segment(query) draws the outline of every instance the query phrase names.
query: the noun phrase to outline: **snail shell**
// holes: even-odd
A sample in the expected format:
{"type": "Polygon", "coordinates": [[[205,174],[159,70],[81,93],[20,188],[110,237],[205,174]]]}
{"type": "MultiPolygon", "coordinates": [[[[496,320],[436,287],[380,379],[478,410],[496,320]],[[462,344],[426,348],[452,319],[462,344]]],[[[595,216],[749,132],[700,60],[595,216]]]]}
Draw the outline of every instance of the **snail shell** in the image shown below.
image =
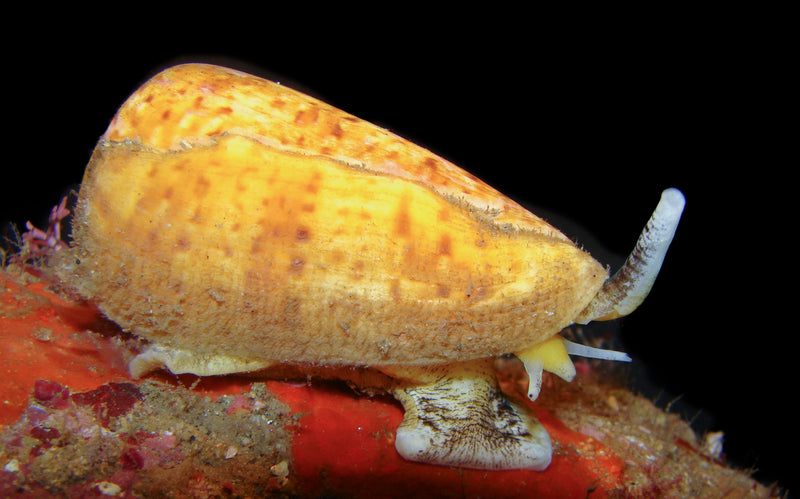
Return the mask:
{"type": "Polygon", "coordinates": [[[148,81],[124,103],[96,147],[83,179],[73,227],[73,260],[63,267],[62,276],[120,326],[157,344],[202,354],[221,354],[248,361],[300,362],[331,365],[431,365],[489,357],[521,350],[544,341],[574,321],[609,277],[602,266],[551,226],[467,172],[407,140],[296,91],[244,73],[208,65],[190,64],[169,68],[148,81]]]}

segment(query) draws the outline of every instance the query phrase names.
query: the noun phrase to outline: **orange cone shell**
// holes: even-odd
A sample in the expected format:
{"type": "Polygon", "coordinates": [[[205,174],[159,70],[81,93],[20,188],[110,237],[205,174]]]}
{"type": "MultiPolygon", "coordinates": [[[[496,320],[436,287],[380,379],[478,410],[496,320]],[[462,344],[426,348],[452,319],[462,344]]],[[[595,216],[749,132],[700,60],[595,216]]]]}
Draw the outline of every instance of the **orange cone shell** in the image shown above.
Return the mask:
{"type": "Polygon", "coordinates": [[[97,146],[83,180],[73,231],[73,260],[64,264],[61,275],[119,325],[152,341],[200,353],[233,355],[244,359],[356,365],[431,364],[486,357],[520,350],[543,340],[570,324],[596,293],[607,276],[605,270],[558,231],[473,176],[424,149],[375,126],[285,87],[239,72],[214,66],[191,64],[170,68],[151,79],[128,99],[97,146]]]}

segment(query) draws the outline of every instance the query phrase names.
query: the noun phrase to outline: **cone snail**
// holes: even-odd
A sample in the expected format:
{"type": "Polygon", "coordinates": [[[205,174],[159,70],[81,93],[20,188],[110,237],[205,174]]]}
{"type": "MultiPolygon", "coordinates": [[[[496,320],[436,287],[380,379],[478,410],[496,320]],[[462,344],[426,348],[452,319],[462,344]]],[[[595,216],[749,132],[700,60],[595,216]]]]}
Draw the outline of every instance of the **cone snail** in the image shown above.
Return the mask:
{"type": "Polygon", "coordinates": [[[64,282],[123,328],[147,340],[148,346],[129,365],[136,377],[156,368],[206,375],[265,370],[288,365],[311,370],[327,370],[391,392],[404,405],[405,415],[396,437],[397,451],[407,459],[437,464],[488,469],[546,469],[553,453],[550,438],[527,407],[506,397],[498,388],[492,360],[507,353],[518,356],[529,376],[528,398],[537,399],[544,369],[570,380],[575,374],[569,354],[628,361],[625,354],[594,349],[565,341],[557,334],[569,324],[611,319],[631,313],[643,300],[653,284],[681,216],[685,199],[677,189],[666,190],[626,265],[610,279],[603,266],[550,225],[467,172],[411,142],[294,90],[235,70],[203,64],[188,64],[168,68],[145,83],[122,105],[94,151],[81,184],[70,250],[59,252],[58,272],[64,282]]]}

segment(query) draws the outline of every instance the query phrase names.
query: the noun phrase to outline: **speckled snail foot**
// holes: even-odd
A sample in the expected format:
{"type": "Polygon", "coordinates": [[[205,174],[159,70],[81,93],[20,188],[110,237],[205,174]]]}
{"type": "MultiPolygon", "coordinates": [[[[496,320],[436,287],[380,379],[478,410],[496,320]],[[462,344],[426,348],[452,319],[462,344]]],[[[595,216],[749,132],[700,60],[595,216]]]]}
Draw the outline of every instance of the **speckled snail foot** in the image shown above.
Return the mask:
{"type": "Polygon", "coordinates": [[[624,359],[624,354],[603,352],[564,342],[557,333],[574,322],[608,319],[632,312],[651,287],[679,219],[684,197],[668,189],[626,266],[610,282],[604,267],[554,228],[459,167],[402,138],[296,91],[236,70],[191,63],[168,68],[148,81],[123,104],[95,149],[82,182],[73,225],[74,245],[57,255],[60,278],[120,326],[148,340],[151,346],[129,365],[135,376],[160,367],[204,375],[258,370],[287,364],[379,385],[399,398],[406,410],[395,444],[405,458],[437,464],[490,469],[546,469],[553,453],[547,433],[525,407],[513,403],[500,392],[492,368],[495,356],[513,353],[520,357],[531,377],[530,398],[537,395],[542,369],[570,378],[574,373],[569,353],[624,359]],[[364,368],[382,375],[365,379],[364,368]]]}

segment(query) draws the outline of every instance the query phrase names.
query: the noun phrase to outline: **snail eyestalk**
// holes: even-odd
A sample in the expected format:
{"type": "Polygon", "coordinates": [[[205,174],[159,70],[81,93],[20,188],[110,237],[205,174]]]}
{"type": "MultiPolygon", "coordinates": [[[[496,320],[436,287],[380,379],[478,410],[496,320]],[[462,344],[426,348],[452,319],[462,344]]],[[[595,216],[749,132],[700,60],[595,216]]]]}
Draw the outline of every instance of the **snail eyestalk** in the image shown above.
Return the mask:
{"type": "Polygon", "coordinates": [[[660,201],[640,236],[634,249],[621,269],[605,283],[596,296],[576,319],[576,323],[585,324],[593,320],[610,320],[627,315],[639,306],[651,290],[675,233],[685,204],[685,198],[678,189],[671,188],[663,191],[660,201]]]}

